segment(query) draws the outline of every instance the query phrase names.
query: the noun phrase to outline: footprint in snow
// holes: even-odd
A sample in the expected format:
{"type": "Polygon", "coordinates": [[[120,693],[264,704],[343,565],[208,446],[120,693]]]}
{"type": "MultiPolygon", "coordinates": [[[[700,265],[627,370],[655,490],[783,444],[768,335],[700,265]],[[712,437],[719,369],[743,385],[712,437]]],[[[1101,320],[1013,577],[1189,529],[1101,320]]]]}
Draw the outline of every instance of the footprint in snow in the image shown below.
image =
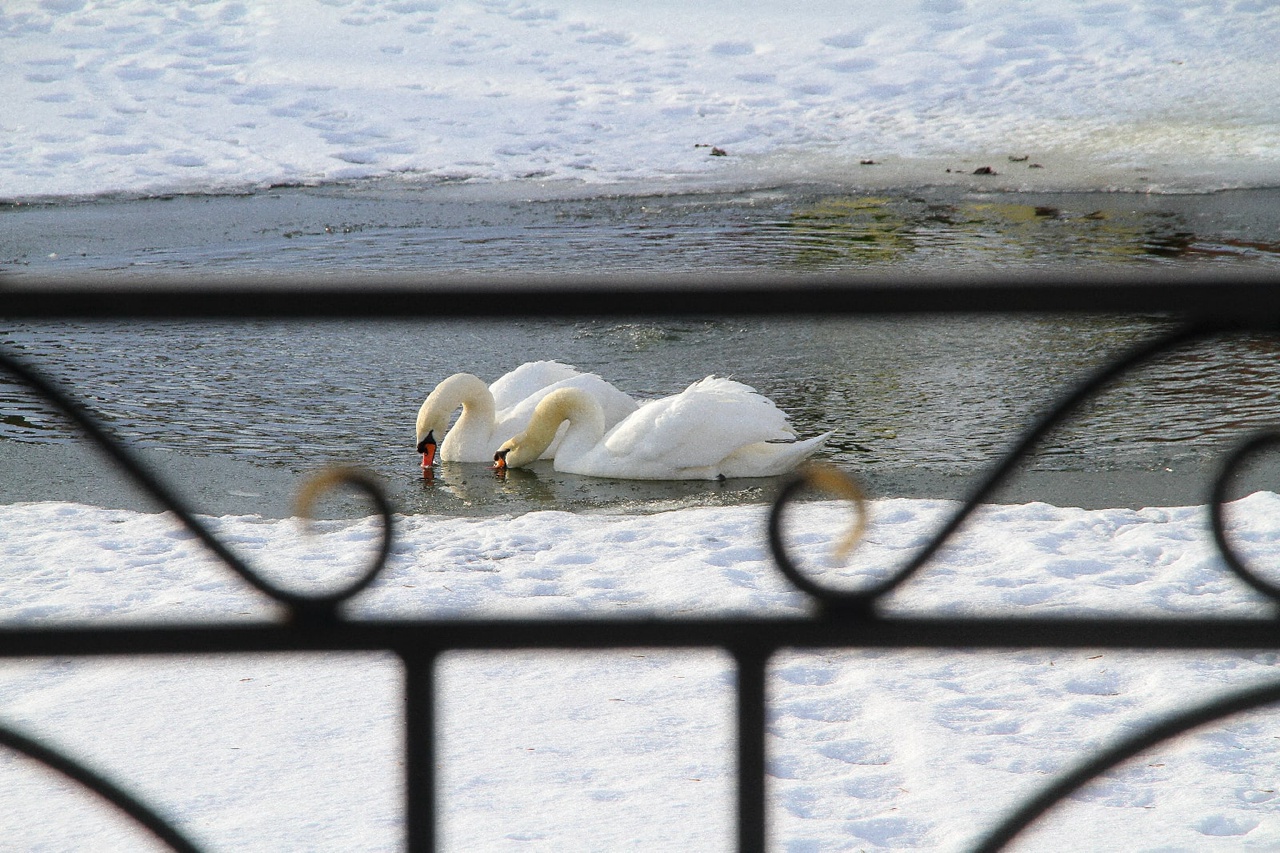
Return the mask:
{"type": "Polygon", "coordinates": [[[1260,824],[1259,820],[1248,816],[1214,815],[1203,819],[1196,824],[1195,829],[1205,835],[1219,837],[1242,836],[1248,834],[1260,824]]]}

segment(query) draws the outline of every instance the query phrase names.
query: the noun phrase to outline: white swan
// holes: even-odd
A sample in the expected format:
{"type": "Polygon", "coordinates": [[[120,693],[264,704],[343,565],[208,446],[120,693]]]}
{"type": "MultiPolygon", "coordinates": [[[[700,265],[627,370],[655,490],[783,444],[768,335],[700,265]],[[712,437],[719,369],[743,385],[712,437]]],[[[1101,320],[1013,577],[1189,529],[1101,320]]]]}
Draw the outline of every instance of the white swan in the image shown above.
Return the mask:
{"type": "MultiPolygon", "coordinates": [[[[638,403],[595,374],[585,374],[554,360],[525,363],[488,386],[475,375],[464,373],[454,374],[438,384],[420,407],[416,424],[417,451],[423,453],[423,469],[430,468],[438,451],[441,460],[448,462],[489,462],[496,446],[526,427],[538,401],[553,389],[572,387],[590,395],[603,409],[606,421],[611,425],[636,410],[638,403]],[[463,412],[450,430],[447,420],[460,406],[463,412]]],[[[554,445],[547,452],[554,452],[554,445]]]]}
{"type": "Polygon", "coordinates": [[[676,480],[774,476],[790,470],[822,446],[832,432],[799,442],[784,413],[748,385],[712,376],[695,383],[679,394],[647,403],[607,432],[608,426],[599,405],[588,396],[568,388],[547,394],[537,405],[527,430],[503,443],[494,457],[495,468],[521,467],[540,457],[564,420],[569,422],[554,458],[554,469],[562,472],[623,479],[676,480]]]}

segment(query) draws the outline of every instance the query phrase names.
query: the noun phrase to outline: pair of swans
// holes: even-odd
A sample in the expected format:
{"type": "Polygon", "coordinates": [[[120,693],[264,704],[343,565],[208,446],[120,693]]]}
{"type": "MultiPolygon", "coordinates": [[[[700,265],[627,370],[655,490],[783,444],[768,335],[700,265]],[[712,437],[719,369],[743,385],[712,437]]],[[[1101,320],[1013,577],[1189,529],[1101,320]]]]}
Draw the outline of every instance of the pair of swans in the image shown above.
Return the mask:
{"type": "MultiPolygon", "coordinates": [[[[421,405],[416,422],[417,449],[423,456],[423,468],[430,469],[436,455],[444,462],[491,462],[495,449],[527,426],[538,403],[551,391],[572,387],[592,396],[600,406],[608,423],[616,423],[639,408],[634,400],[595,374],[581,373],[575,368],[555,361],[538,361],[524,364],[487,386],[476,376],[466,373],[455,374],[440,382],[421,405]],[[463,411],[451,430],[448,426],[448,419],[460,406],[463,411]]],[[[545,451],[549,458],[554,452],[554,444],[545,451]]]]}
{"type": "Polygon", "coordinates": [[[819,449],[832,433],[800,441],[782,411],[748,385],[712,376],[694,383],[678,394],[640,405],[602,379],[555,362],[535,362],[521,367],[486,388],[478,378],[462,373],[449,378],[433,391],[419,412],[417,430],[424,467],[430,467],[437,435],[444,433],[449,415],[461,404],[464,413],[438,446],[442,461],[493,461],[498,469],[523,467],[540,458],[553,458],[555,471],[620,479],[677,480],[775,476],[792,469],[819,449]],[[507,394],[527,394],[516,402],[507,394]]]}

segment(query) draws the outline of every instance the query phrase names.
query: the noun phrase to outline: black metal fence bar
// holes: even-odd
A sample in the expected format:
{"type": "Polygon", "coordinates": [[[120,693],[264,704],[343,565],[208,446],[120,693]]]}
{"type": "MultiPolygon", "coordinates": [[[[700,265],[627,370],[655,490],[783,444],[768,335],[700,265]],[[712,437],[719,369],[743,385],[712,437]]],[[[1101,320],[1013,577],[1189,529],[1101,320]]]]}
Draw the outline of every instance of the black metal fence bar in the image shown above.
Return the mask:
{"type": "Polygon", "coordinates": [[[54,318],[105,319],[179,318],[204,319],[274,318],[391,319],[629,316],[819,316],[939,313],[1154,313],[1259,326],[1280,324],[1280,285],[1273,276],[1218,275],[1194,277],[1123,277],[924,280],[707,278],[602,280],[570,279],[518,283],[414,280],[388,285],[383,278],[362,282],[358,279],[317,284],[313,279],[291,279],[242,283],[155,282],[48,283],[43,286],[0,278],[0,316],[25,319],[54,318]]]}
{"type": "Polygon", "coordinates": [[[0,657],[267,653],[274,652],[394,651],[404,657],[462,650],[568,650],[591,651],[637,648],[672,649],[718,648],[749,655],[781,649],[869,648],[884,649],[1093,649],[1182,650],[1280,649],[1280,622],[1268,619],[1164,618],[943,617],[878,617],[866,619],[816,618],[596,620],[570,619],[419,621],[341,621],[318,627],[269,624],[230,627],[205,624],[89,628],[79,625],[0,629],[0,657]]]}
{"type": "Polygon", "coordinates": [[[405,813],[406,840],[409,851],[433,851],[437,849],[437,838],[436,707],[435,672],[437,656],[435,651],[428,647],[425,651],[399,650],[405,673],[405,766],[406,770],[405,813]]]}
{"type": "MultiPolygon", "coordinates": [[[[457,650],[596,650],[630,648],[722,649],[731,655],[736,665],[737,845],[742,852],[766,849],[766,755],[767,663],[783,649],[866,648],[980,650],[1044,648],[1187,650],[1280,649],[1280,619],[980,617],[886,617],[875,605],[898,581],[851,595],[831,593],[805,580],[773,535],[773,555],[788,578],[815,598],[812,617],[716,619],[346,620],[341,606],[378,574],[390,546],[391,510],[372,484],[347,471],[337,478],[369,492],[387,524],[381,555],[355,586],[315,600],[280,592],[230,555],[222,558],[261,592],[285,605],[290,618],[272,624],[0,627],[0,657],[207,654],[262,652],[393,651],[404,663],[407,844],[414,853],[437,848],[435,665],[441,653],[457,650]]],[[[517,286],[491,282],[347,281],[323,286],[304,281],[199,284],[118,282],[20,283],[0,279],[0,316],[24,319],[258,318],[319,319],[741,315],[806,316],[945,313],[1139,313],[1177,317],[1185,326],[1106,368],[1066,397],[1056,413],[1067,413],[1079,401],[1138,362],[1169,347],[1222,330],[1280,331],[1280,280],[1236,277],[1188,279],[920,281],[741,280],[524,282],[517,286]]],[[[1040,814],[1089,779],[1146,746],[1234,712],[1280,700],[1280,684],[1255,688],[1177,715],[1090,759],[1010,815],[977,848],[997,851],[1040,814]]],[[[60,391],[5,357],[0,363],[82,422],[110,455],[200,535],[199,523],[145,470],[60,391]]],[[[1280,588],[1255,576],[1236,558],[1222,528],[1221,507],[1233,469],[1248,455],[1280,445],[1280,435],[1270,433],[1253,439],[1227,460],[1212,490],[1210,512],[1219,549],[1237,576],[1271,599],[1280,617],[1280,588]]],[[[1051,413],[974,492],[974,504],[1058,415],[1051,413]]],[[[963,519],[968,505],[905,570],[914,571],[963,519]]],[[[774,519],[795,489],[786,487],[775,506],[774,519]]],[[[225,549],[205,531],[205,543],[221,557],[225,549]]],[[[143,821],[150,820],[142,806],[124,805],[143,821]]],[[[190,848],[176,835],[170,846],[190,848]]],[[[93,773],[80,774],[92,788],[93,773]]]]}
{"type": "Polygon", "coordinates": [[[766,671],[770,649],[733,647],[736,669],[737,807],[738,853],[763,853],[767,837],[766,763],[766,671]]]}

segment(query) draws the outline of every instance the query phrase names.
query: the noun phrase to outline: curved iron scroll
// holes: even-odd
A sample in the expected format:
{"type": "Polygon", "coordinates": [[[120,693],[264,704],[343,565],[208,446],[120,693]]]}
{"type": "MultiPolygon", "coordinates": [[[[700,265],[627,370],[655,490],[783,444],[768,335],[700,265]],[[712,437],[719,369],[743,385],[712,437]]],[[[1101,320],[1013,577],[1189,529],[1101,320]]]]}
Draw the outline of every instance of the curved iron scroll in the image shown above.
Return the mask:
{"type": "Polygon", "coordinates": [[[273,584],[254,570],[226,546],[122,443],[113,437],[95,416],[54,383],[0,347],[0,367],[42,395],[70,419],[121,469],[165,509],[169,511],[219,559],[255,588],[287,607],[295,622],[308,623],[336,620],[338,606],[367,587],[383,569],[390,554],[393,534],[393,508],[376,476],[358,469],[344,468],[324,472],[300,492],[299,503],[304,510],[309,509],[318,495],[343,485],[357,489],[372,502],[382,522],[383,534],[374,559],[355,580],[343,587],[316,595],[300,594],[273,584]]]}
{"type": "MultiPolygon", "coordinates": [[[[990,496],[1009,479],[1019,465],[1051,431],[1071,417],[1081,406],[1132,371],[1172,351],[1226,333],[1232,329],[1213,325],[1194,325],[1178,329],[1140,345],[1083,381],[1036,422],[993,468],[929,542],[888,578],[859,590],[834,590],[808,577],[788,553],[783,535],[783,513],[805,489],[815,485],[804,471],[785,482],[771,508],[768,521],[768,542],[776,564],[793,584],[818,599],[826,611],[848,618],[872,618],[875,604],[917,574],[990,496]]],[[[1267,432],[1253,437],[1231,454],[1213,484],[1209,503],[1216,541],[1230,570],[1255,589],[1280,604],[1280,586],[1266,581],[1249,569],[1227,540],[1223,511],[1230,481],[1246,460],[1266,450],[1280,448],[1280,432],[1267,432]]]]}
{"type": "Polygon", "coordinates": [[[1215,482],[1209,504],[1211,524],[1215,542],[1226,563],[1235,574],[1256,590],[1280,604],[1280,586],[1265,579],[1252,570],[1230,542],[1226,532],[1226,524],[1224,510],[1229,488],[1236,474],[1251,458],[1267,451],[1280,448],[1280,432],[1266,431],[1251,436],[1227,457],[1215,482]]]}
{"type": "Polygon", "coordinates": [[[198,848],[166,821],[142,803],[109,780],[49,747],[0,725],[0,744],[23,754],[77,782],[98,795],[129,816],[167,846],[180,853],[198,853],[198,848]]]}
{"type": "Polygon", "coordinates": [[[1230,716],[1280,701],[1280,683],[1273,683],[1226,696],[1194,709],[1176,714],[1147,728],[1112,746],[1070,771],[1019,808],[977,844],[973,853],[994,853],[1005,848],[1015,838],[1053,807],[1102,774],[1150,748],[1194,729],[1230,716]]]}

